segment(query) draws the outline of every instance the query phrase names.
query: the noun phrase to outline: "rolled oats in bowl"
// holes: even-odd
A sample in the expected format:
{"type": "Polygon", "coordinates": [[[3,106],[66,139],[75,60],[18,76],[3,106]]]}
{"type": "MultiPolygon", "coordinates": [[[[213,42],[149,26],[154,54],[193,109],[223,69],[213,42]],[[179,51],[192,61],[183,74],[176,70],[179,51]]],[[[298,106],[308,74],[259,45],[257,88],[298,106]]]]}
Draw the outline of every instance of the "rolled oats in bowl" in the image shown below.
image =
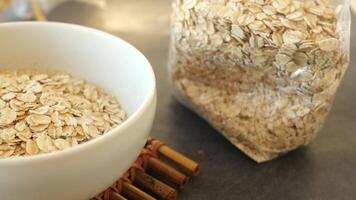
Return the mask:
{"type": "Polygon", "coordinates": [[[348,66],[349,58],[349,42],[350,20],[347,0],[342,1],[316,0],[175,0],[173,5],[172,30],[172,37],[169,68],[174,91],[179,100],[202,116],[238,148],[257,162],[267,161],[296,148],[310,143],[321,128],[331,107],[338,87],[348,66]]]}
{"type": "Polygon", "coordinates": [[[48,74],[37,71],[0,71],[0,157],[3,158],[17,156],[31,155],[51,152],[59,150],[63,150],[103,135],[116,126],[120,124],[125,120],[126,114],[122,109],[116,98],[106,93],[101,89],[94,85],[73,77],[64,73],[54,73],[48,74]]]}

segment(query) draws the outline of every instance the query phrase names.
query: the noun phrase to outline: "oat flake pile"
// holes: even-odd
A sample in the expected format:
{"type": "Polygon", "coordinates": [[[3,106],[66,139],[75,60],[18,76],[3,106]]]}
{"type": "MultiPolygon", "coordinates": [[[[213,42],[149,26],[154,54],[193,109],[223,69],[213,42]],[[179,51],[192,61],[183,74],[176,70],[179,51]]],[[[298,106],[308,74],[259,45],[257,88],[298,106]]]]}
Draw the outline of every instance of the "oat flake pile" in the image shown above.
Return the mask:
{"type": "Polygon", "coordinates": [[[175,0],[173,5],[172,38],[169,68],[172,83],[177,97],[186,105],[201,115],[238,148],[258,162],[268,161],[280,155],[310,142],[321,128],[331,107],[335,94],[349,62],[349,30],[350,20],[347,0],[342,1],[314,0],[175,0]]]}
{"type": "Polygon", "coordinates": [[[50,74],[46,74],[35,72],[2,71],[0,74],[0,158],[2,158],[51,152],[68,148],[95,138],[107,132],[114,127],[122,123],[126,115],[115,98],[107,94],[96,86],[79,79],[74,78],[67,74],[60,73],[50,74]]]}

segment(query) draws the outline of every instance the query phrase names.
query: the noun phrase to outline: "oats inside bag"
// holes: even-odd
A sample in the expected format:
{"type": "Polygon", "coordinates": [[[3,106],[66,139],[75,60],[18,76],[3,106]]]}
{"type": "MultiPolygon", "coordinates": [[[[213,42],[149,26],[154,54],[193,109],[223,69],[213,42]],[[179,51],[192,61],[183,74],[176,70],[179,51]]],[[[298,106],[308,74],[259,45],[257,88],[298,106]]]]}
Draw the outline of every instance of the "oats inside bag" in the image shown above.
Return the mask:
{"type": "Polygon", "coordinates": [[[64,73],[59,73],[47,74],[36,71],[0,71],[0,157],[3,158],[16,156],[31,155],[56,151],[66,149],[71,147],[98,137],[102,135],[123,122],[126,118],[126,114],[122,109],[116,98],[106,93],[96,86],[76,78],[64,73]]]}
{"type": "Polygon", "coordinates": [[[172,35],[169,69],[174,92],[179,100],[203,117],[237,147],[257,162],[267,161],[296,148],[310,143],[321,128],[332,105],[335,94],[349,63],[349,32],[350,18],[348,8],[348,1],[308,0],[175,0],[173,4],[172,35]]]}

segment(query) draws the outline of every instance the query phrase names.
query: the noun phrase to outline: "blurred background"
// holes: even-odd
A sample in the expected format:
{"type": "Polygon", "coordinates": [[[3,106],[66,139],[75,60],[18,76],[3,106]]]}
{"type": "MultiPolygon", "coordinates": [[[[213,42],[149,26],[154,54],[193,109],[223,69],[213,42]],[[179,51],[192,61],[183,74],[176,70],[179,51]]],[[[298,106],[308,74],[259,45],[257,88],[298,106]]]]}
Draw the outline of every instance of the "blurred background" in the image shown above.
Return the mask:
{"type": "MultiPolygon", "coordinates": [[[[179,199],[237,199],[278,199],[355,199],[356,177],[356,139],[354,126],[356,119],[356,110],[353,106],[356,101],[355,87],[356,83],[355,75],[356,71],[354,63],[356,59],[352,51],[356,48],[355,19],[353,15],[351,42],[351,63],[344,80],[339,90],[335,104],[326,124],[318,139],[307,148],[302,148],[274,161],[261,166],[253,162],[236,149],[204,121],[175,101],[170,92],[167,69],[168,52],[170,31],[169,27],[171,8],[171,0],[42,0],[38,1],[20,0],[0,0],[0,21],[27,20],[45,20],[71,23],[83,25],[99,29],[123,38],[138,48],[150,61],[153,65],[157,80],[158,94],[158,107],[156,119],[152,131],[152,135],[161,139],[171,146],[201,163],[202,167],[202,174],[190,182],[181,194],[179,199]]],[[[354,6],[356,11],[356,2],[354,6]]]]}

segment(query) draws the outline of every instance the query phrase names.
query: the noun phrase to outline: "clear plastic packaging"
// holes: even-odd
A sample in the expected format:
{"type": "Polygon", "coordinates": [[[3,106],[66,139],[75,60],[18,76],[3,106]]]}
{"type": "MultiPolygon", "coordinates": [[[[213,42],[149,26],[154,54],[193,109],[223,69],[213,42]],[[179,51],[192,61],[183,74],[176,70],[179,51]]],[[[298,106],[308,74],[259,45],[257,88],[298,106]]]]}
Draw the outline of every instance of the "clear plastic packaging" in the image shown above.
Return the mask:
{"type": "Polygon", "coordinates": [[[204,118],[238,148],[257,162],[265,162],[300,146],[309,144],[315,137],[324,123],[332,104],[338,87],[348,66],[349,60],[350,30],[350,13],[348,0],[208,0],[174,0],[172,22],[172,38],[170,50],[169,69],[170,77],[175,95],[181,102],[204,118]]]}

